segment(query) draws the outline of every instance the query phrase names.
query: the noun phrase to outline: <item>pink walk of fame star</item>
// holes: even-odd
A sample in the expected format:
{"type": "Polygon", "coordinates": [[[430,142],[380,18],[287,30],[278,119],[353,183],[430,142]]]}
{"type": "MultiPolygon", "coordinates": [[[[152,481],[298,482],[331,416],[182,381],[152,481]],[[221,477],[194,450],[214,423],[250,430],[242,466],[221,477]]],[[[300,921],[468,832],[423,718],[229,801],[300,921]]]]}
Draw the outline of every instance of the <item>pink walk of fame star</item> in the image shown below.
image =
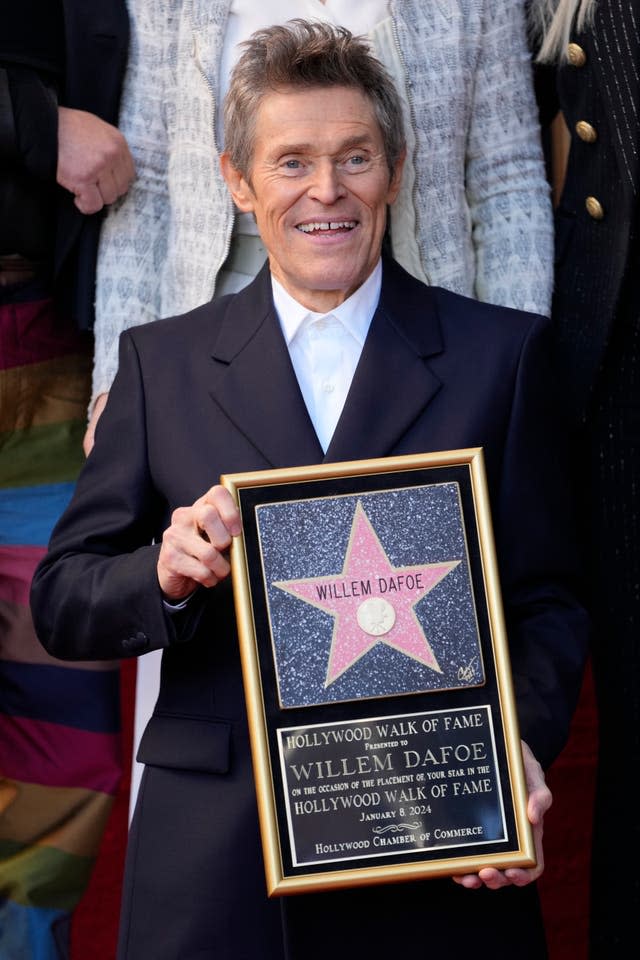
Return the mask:
{"type": "Polygon", "coordinates": [[[416,616],[414,606],[462,561],[457,560],[395,568],[390,562],[359,500],[355,512],[343,567],[342,574],[276,582],[275,586],[335,616],[325,689],[378,643],[384,643],[440,673],[439,665],[416,616]]]}

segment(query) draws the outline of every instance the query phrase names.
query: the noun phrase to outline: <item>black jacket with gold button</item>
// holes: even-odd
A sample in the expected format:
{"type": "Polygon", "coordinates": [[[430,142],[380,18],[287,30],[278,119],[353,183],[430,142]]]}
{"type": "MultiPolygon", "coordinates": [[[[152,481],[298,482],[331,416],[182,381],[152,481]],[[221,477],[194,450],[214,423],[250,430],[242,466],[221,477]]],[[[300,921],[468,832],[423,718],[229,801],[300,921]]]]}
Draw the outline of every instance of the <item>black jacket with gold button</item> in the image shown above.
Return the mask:
{"type": "Polygon", "coordinates": [[[553,312],[566,362],[569,399],[577,416],[585,416],[606,352],[629,258],[632,229],[638,222],[638,194],[640,175],[638,159],[640,86],[637,65],[640,61],[640,39],[635,25],[640,22],[640,0],[610,0],[597,4],[592,27],[572,34],[566,61],[556,71],[551,85],[537,85],[543,122],[560,109],[564,115],[571,137],[565,185],[556,212],[556,274],[553,312]]]}

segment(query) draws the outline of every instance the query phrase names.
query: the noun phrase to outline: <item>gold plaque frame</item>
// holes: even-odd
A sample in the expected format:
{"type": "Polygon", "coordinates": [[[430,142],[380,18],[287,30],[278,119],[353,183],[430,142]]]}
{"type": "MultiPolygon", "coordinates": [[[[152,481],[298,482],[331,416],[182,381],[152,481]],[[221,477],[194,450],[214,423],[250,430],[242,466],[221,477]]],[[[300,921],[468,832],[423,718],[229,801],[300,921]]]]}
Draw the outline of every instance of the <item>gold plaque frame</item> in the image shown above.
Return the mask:
{"type": "Polygon", "coordinates": [[[435,453],[225,475],[220,479],[239,505],[244,531],[231,548],[232,577],[268,896],[476,872],[483,867],[532,867],[535,863],[533,836],[526,814],[527,796],[482,451],[481,447],[435,453]]]}

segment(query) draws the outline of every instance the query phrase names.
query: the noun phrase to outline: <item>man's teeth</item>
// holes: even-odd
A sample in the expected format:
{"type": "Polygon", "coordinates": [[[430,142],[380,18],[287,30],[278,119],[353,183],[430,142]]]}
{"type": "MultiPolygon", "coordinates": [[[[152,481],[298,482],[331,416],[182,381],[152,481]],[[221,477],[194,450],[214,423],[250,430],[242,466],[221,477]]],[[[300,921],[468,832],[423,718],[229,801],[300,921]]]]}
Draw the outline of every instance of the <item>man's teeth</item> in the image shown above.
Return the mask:
{"type": "Polygon", "coordinates": [[[356,221],[338,221],[334,222],[319,222],[300,224],[297,228],[303,232],[311,233],[315,231],[325,231],[345,229],[353,229],[356,225],[356,221]]]}

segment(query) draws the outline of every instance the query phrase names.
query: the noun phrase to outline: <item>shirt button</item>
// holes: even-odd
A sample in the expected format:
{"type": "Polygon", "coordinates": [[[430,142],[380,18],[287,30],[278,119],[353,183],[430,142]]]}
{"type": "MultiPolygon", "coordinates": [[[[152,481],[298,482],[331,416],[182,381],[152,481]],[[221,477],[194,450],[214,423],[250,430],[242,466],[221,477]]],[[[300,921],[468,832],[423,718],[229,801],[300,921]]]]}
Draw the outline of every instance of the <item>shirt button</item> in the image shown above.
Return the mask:
{"type": "Polygon", "coordinates": [[[323,392],[329,394],[333,392],[335,388],[334,382],[328,379],[325,379],[322,383],[322,388],[323,392]]]}

